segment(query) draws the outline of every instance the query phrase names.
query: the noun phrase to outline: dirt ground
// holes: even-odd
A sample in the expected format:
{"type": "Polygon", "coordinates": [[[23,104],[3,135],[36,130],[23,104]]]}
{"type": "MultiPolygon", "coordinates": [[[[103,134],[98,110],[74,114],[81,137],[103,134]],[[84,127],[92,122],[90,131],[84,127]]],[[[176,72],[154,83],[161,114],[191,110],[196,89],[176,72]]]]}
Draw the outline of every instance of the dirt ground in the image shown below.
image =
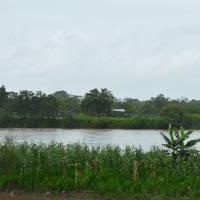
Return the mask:
{"type": "Polygon", "coordinates": [[[5,192],[0,192],[0,200],[101,200],[106,198],[102,198],[98,197],[97,196],[90,193],[85,192],[83,193],[70,193],[58,195],[52,195],[47,193],[47,194],[34,194],[19,192],[9,192],[11,193],[5,192]]]}

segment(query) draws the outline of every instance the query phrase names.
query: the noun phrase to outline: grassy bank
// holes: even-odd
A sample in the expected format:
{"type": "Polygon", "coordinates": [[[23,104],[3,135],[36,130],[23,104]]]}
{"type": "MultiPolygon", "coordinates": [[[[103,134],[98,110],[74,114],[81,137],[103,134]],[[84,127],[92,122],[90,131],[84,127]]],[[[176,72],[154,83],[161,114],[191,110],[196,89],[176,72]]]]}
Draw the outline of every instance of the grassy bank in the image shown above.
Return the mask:
{"type": "Polygon", "coordinates": [[[56,191],[54,192],[69,191],[92,191],[96,193],[122,198],[123,197],[134,197],[140,199],[148,199],[156,197],[158,199],[167,199],[186,197],[190,199],[199,197],[200,193],[199,189],[200,185],[200,154],[196,153],[186,160],[180,160],[173,167],[171,158],[158,149],[153,149],[152,151],[144,153],[142,150],[129,147],[123,150],[118,147],[114,147],[96,148],[90,149],[86,146],[82,146],[77,144],[64,146],[61,144],[41,145],[29,144],[15,144],[10,140],[0,145],[0,189],[3,190],[7,189],[11,190],[16,189],[31,192],[56,191]]]}
{"type": "Polygon", "coordinates": [[[72,115],[74,116],[69,116],[65,118],[48,119],[40,118],[21,118],[5,117],[1,117],[0,120],[0,128],[78,128],[107,129],[164,129],[168,127],[168,123],[165,119],[158,117],[137,117],[139,116],[131,117],[98,117],[82,115],[72,115]]]}
{"type": "MultiPolygon", "coordinates": [[[[107,129],[167,129],[169,123],[175,124],[168,119],[158,116],[143,116],[121,117],[99,117],[83,115],[73,115],[63,118],[50,119],[44,118],[21,118],[5,116],[0,118],[0,128],[78,128],[107,129]]],[[[200,115],[188,115],[181,124],[178,124],[178,126],[182,125],[188,129],[200,129],[200,115]]]]}

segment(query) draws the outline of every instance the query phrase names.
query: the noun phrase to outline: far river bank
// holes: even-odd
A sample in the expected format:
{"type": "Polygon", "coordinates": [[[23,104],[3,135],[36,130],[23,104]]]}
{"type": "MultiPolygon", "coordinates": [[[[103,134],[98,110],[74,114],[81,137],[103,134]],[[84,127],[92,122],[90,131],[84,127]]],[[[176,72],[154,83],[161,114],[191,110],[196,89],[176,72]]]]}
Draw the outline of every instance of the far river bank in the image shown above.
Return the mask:
{"type": "Polygon", "coordinates": [[[64,118],[56,118],[52,119],[44,118],[21,118],[5,116],[0,118],[0,128],[53,128],[76,129],[159,129],[167,129],[169,124],[170,123],[177,126],[183,126],[187,129],[191,129],[195,130],[200,129],[200,117],[197,115],[193,115],[187,116],[184,120],[180,122],[179,120],[173,121],[160,116],[149,116],[115,117],[107,117],[103,116],[99,117],[83,115],[71,115],[64,118]]]}

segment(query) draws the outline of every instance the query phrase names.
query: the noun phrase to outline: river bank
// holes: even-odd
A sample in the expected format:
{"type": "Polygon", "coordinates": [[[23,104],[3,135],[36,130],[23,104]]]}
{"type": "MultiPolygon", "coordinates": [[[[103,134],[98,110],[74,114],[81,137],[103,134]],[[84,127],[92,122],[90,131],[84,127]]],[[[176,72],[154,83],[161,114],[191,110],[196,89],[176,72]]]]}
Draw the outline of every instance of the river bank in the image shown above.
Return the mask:
{"type": "MultiPolygon", "coordinates": [[[[84,115],[71,115],[64,118],[58,118],[60,117],[54,118],[21,118],[5,116],[0,118],[0,128],[54,128],[77,129],[167,129],[169,124],[169,123],[176,124],[176,123],[167,119],[163,117],[157,116],[149,116],[115,117],[109,117],[103,116],[99,117],[84,115]]],[[[178,126],[183,125],[187,129],[200,129],[200,115],[188,115],[178,126]]]]}
{"type": "Polygon", "coordinates": [[[56,118],[52,119],[44,118],[22,118],[4,117],[0,118],[0,128],[63,128],[70,129],[68,128],[77,129],[132,129],[165,129],[169,126],[166,120],[162,118],[158,117],[100,117],[80,115],[72,115],[74,116],[70,116],[63,118],[56,118]]]}
{"type": "MultiPolygon", "coordinates": [[[[121,117],[100,117],[80,115],[74,115],[63,118],[56,118],[52,119],[44,118],[17,118],[5,116],[0,118],[0,128],[61,128],[70,129],[68,128],[77,129],[133,129],[167,129],[170,122],[168,119],[162,117],[156,116],[143,116],[121,117]]],[[[183,125],[186,129],[200,129],[200,116],[189,116],[179,125],[183,125]]]]}

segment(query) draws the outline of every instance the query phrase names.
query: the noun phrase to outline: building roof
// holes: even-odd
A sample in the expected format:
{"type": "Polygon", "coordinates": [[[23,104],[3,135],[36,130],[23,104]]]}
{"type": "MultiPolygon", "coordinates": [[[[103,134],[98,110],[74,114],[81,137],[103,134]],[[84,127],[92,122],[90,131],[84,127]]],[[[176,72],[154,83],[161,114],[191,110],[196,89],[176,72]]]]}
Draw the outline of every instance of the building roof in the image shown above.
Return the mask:
{"type": "Polygon", "coordinates": [[[126,110],[124,109],[112,109],[113,112],[126,112],[126,110]]]}

